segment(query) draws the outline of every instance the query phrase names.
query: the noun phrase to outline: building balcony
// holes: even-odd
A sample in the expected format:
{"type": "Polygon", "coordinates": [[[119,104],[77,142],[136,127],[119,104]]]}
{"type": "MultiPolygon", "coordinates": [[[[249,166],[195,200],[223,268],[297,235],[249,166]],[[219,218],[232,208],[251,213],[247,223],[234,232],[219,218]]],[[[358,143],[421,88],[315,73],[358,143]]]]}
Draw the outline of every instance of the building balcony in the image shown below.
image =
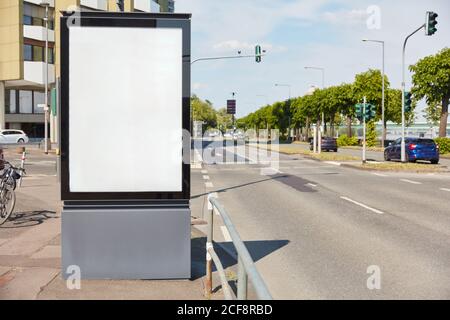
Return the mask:
{"type": "MultiPolygon", "coordinates": [[[[43,89],[45,84],[45,72],[46,66],[44,62],[24,61],[24,78],[20,80],[7,81],[5,86],[12,88],[22,88],[39,89],[43,89]]],[[[52,85],[55,81],[55,66],[52,64],[48,64],[48,83],[52,85]]]]}
{"type": "Polygon", "coordinates": [[[154,1],[152,0],[135,0],[134,3],[134,9],[140,11],[146,12],[159,13],[160,11],[160,5],[154,1]]]}
{"type": "MultiPolygon", "coordinates": [[[[39,85],[45,85],[45,75],[46,65],[44,62],[26,61],[24,63],[24,80],[26,81],[35,83],[39,85]]],[[[52,64],[48,64],[48,83],[55,83],[55,66],[52,64]]]]}
{"type": "MultiPolygon", "coordinates": [[[[33,4],[37,5],[41,5],[42,1],[43,0],[24,0],[24,2],[32,3],[33,4]]],[[[56,1],[52,0],[47,0],[50,5],[50,7],[54,7],[55,6],[54,3],[56,1]]]]}
{"type": "MultiPolygon", "coordinates": [[[[41,41],[45,41],[46,35],[46,28],[44,27],[32,25],[25,25],[23,26],[24,30],[24,37],[26,38],[33,39],[41,41]]],[[[48,32],[48,38],[49,42],[54,42],[55,40],[55,35],[54,31],[49,29],[48,32]]]]}
{"type": "Polygon", "coordinates": [[[108,0],[81,0],[80,3],[80,5],[86,7],[97,10],[107,11],[108,9],[108,0]]]}

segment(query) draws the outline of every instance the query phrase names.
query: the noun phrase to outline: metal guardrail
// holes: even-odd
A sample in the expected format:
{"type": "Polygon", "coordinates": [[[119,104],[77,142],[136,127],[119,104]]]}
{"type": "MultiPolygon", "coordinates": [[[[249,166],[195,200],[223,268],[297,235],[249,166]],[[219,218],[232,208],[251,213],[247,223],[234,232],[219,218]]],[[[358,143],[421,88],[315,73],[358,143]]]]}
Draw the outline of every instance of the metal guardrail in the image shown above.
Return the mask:
{"type": "Polygon", "coordinates": [[[229,233],[238,255],[238,266],[237,297],[238,300],[247,300],[247,287],[249,278],[256,292],[258,299],[263,300],[272,300],[272,297],[266,285],[258,271],[245,245],[242,241],[229,216],[223,207],[211,193],[208,197],[208,212],[207,219],[208,227],[206,249],[207,253],[206,258],[206,270],[205,293],[206,297],[210,298],[212,291],[212,263],[214,262],[220,277],[224,294],[226,300],[233,300],[232,291],[228,283],[222,264],[213,247],[213,227],[214,207],[220,215],[229,233]]]}

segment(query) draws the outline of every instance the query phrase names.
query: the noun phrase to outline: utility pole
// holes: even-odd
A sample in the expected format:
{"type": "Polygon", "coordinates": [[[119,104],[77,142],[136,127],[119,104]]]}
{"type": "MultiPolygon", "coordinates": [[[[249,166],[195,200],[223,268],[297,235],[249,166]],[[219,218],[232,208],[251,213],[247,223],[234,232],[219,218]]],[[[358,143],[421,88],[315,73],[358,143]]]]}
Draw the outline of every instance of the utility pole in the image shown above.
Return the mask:
{"type": "Polygon", "coordinates": [[[45,7],[45,19],[44,17],[46,31],[45,42],[45,63],[44,86],[45,96],[44,119],[45,117],[44,124],[44,151],[47,155],[49,150],[48,140],[48,136],[49,132],[48,133],[49,114],[48,91],[49,83],[48,74],[49,68],[48,55],[49,47],[48,32],[49,24],[48,26],[49,14],[49,8],[50,4],[48,0],[43,0],[40,4],[45,7]]]}
{"type": "Polygon", "coordinates": [[[363,142],[362,159],[362,163],[365,164],[366,162],[366,101],[367,103],[366,98],[364,95],[363,106],[363,142]]]}

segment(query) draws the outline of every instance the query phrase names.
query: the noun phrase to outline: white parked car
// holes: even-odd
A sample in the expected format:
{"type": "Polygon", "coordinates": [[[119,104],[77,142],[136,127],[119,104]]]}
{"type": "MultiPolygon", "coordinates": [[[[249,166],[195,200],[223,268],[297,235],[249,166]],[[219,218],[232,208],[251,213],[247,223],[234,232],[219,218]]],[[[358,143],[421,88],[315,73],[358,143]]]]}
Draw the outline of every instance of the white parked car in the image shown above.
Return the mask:
{"type": "Polygon", "coordinates": [[[0,143],[4,143],[8,144],[13,143],[28,143],[29,139],[27,135],[21,130],[10,129],[6,129],[4,130],[0,130],[0,143]]]}

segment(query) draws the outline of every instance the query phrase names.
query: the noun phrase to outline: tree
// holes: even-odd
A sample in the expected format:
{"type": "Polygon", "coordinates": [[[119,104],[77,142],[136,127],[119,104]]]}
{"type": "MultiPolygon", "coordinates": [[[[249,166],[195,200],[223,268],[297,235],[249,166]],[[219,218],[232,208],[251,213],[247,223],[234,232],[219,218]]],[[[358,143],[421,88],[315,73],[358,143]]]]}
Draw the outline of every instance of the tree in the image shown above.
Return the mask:
{"type": "Polygon", "coordinates": [[[450,48],[445,48],[435,55],[431,55],[419,60],[416,64],[409,67],[410,71],[414,73],[412,78],[413,86],[412,91],[413,99],[417,101],[425,98],[428,105],[434,107],[441,106],[440,111],[440,120],[439,137],[446,137],[446,133],[448,118],[448,108],[450,97],[450,48]]]}
{"type": "MultiPolygon", "coordinates": [[[[376,106],[377,114],[376,121],[381,119],[382,109],[382,74],[380,70],[369,69],[368,71],[356,75],[353,87],[354,93],[354,97],[358,102],[362,102],[363,98],[366,97],[367,103],[371,103],[376,106]]],[[[386,110],[386,101],[385,104],[385,120],[383,124],[384,130],[382,131],[386,133],[387,121],[393,120],[386,116],[387,115],[386,110]]],[[[387,96],[386,92],[389,88],[390,84],[387,76],[385,74],[385,97],[387,96]]],[[[384,141],[386,138],[384,135],[384,141]]]]}
{"type": "Polygon", "coordinates": [[[366,139],[366,143],[368,147],[374,147],[377,143],[377,138],[376,125],[374,120],[372,120],[367,123],[367,130],[366,139]]]}
{"type": "Polygon", "coordinates": [[[232,127],[233,123],[232,115],[228,114],[227,113],[227,109],[225,108],[220,108],[216,113],[217,125],[219,129],[224,131],[232,127]]]}
{"type": "Polygon", "coordinates": [[[217,125],[217,119],[216,112],[213,107],[211,103],[202,100],[195,95],[191,97],[192,116],[194,121],[204,121],[204,129],[207,130],[211,128],[215,128],[217,125]]]}

